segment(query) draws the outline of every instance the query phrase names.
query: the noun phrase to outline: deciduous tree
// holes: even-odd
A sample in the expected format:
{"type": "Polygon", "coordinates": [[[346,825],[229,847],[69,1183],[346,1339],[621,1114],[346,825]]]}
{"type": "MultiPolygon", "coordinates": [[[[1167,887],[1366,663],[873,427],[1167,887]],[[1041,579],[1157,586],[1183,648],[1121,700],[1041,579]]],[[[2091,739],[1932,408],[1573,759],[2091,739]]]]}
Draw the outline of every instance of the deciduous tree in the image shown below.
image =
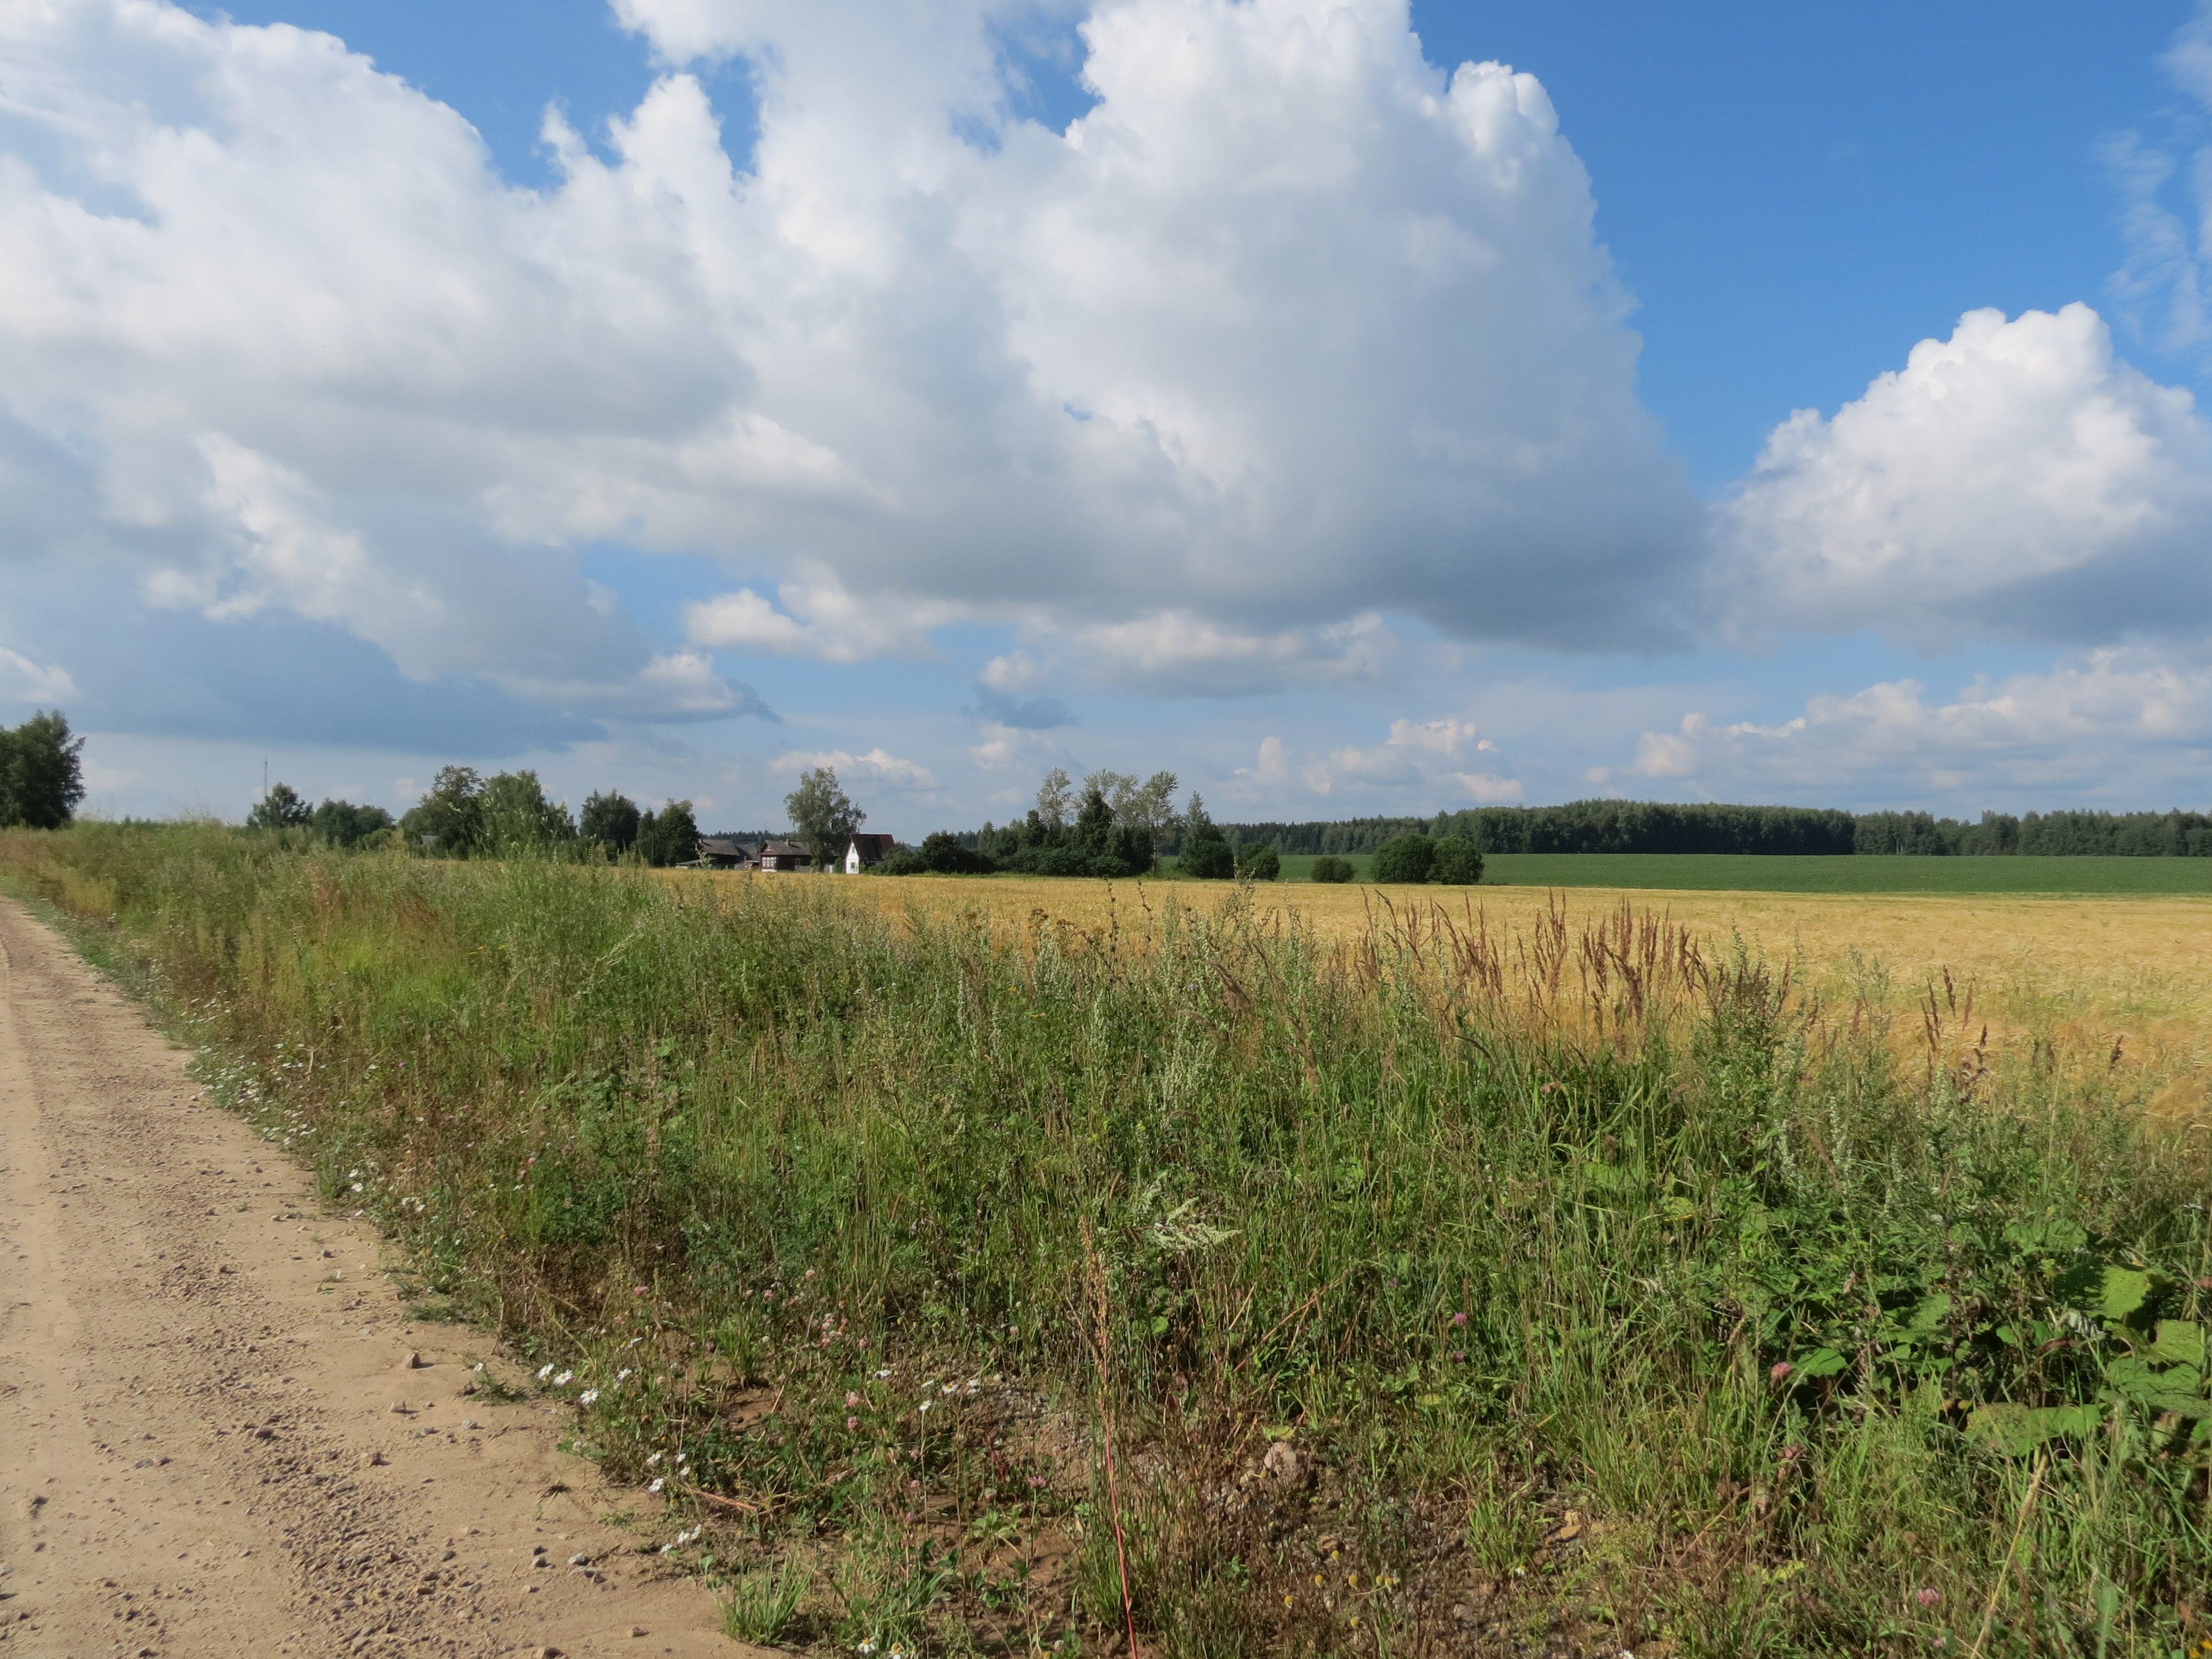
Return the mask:
{"type": "Polygon", "coordinates": [[[796,836],[809,850],[816,871],[827,870],[844,853],[850,838],[865,821],[867,814],[845,794],[832,768],[818,767],[803,777],[798,787],[786,798],[787,810],[796,836]]]}
{"type": "Polygon", "coordinates": [[[84,796],[81,758],[84,739],[72,736],[65,716],[59,710],[39,713],[13,730],[0,729],[0,827],[60,828],[70,821],[84,796]]]}
{"type": "Polygon", "coordinates": [[[285,830],[307,827],[314,813],[307,801],[288,783],[279,781],[271,786],[249,812],[245,823],[248,829],[285,830]]]}

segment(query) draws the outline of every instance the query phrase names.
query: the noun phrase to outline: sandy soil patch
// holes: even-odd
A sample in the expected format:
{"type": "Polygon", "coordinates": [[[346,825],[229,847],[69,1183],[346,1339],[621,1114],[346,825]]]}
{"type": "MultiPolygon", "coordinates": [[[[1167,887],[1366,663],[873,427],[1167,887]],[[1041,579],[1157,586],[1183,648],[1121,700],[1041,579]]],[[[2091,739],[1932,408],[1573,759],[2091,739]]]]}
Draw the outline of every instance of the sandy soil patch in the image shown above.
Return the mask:
{"type": "Polygon", "coordinates": [[[199,1096],[176,1051],[118,993],[11,902],[0,902],[0,1650],[33,1655],[186,1659],[245,1655],[611,1655],[739,1656],[702,1586],[640,1550],[641,1534],[605,1519],[651,1501],[605,1487],[591,1466],[557,1450],[566,1409],[536,1401],[492,1403],[472,1388],[489,1341],[462,1328],[411,1324],[378,1267],[380,1241],[368,1223],[325,1212],[303,1171],[199,1096]]]}

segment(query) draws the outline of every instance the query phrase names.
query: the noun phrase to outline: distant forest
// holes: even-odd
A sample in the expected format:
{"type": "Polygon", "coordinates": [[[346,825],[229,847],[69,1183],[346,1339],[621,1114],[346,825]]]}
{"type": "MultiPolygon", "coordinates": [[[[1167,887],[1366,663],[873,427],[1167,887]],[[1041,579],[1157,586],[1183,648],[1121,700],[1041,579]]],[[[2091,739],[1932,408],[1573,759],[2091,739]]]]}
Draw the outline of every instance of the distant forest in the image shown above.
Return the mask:
{"type": "Polygon", "coordinates": [[[1465,837],[1484,853],[1594,853],[1933,855],[2094,855],[2212,857],[2212,815],[2182,811],[2124,813],[2064,811],[2022,817],[1988,812],[1973,823],[1917,812],[1849,813],[1837,809],[1592,800],[1538,807],[1481,807],[1421,817],[1370,817],[1334,822],[1223,823],[1219,827],[1233,846],[1267,842],[1285,854],[1352,854],[1373,852],[1395,836],[1410,833],[1465,837]]]}

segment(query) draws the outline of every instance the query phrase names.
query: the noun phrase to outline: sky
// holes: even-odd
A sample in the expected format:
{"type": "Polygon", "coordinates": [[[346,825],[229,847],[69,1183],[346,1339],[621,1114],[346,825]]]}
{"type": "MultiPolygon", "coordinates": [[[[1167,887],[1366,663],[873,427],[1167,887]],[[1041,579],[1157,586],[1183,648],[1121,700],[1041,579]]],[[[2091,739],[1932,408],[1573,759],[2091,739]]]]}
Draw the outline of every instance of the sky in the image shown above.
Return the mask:
{"type": "Polygon", "coordinates": [[[2212,363],[2212,13],[2179,3],[1653,6],[1645,0],[856,0],[835,9],[751,0],[40,1],[0,10],[0,721],[58,705],[86,735],[90,811],[242,817],[264,781],[403,810],[444,763],[537,770],[556,794],[691,799],[708,827],[774,828],[799,772],[831,764],[878,827],[906,837],[1019,814],[1047,769],[1174,771],[1220,818],[1303,820],[1609,795],[1937,811],[2212,808],[2212,426],[2197,404],[2212,363]]]}

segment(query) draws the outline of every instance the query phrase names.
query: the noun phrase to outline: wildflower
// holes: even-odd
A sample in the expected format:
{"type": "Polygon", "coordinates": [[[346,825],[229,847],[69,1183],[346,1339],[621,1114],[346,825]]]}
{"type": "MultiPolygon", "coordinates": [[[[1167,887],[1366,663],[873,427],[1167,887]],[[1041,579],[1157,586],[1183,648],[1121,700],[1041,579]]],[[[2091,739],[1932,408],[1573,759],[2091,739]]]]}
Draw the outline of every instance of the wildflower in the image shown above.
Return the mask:
{"type": "Polygon", "coordinates": [[[1028,1478],[1028,1485],[1033,1489],[1042,1488],[1047,1484],[1045,1476],[1040,1475],[1033,1475],[1028,1478]]]}
{"type": "Polygon", "coordinates": [[[589,1406],[595,1402],[599,1396],[599,1390],[593,1389],[585,1390],[579,1397],[580,1405],[589,1406]]]}
{"type": "Polygon", "coordinates": [[[1769,1373],[1771,1381],[1778,1382],[1782,1382],[1793,1373],[1794,1367],[1790,1362],[1778,1362],[1771,1367],[1769,1373]]]}
{"type": "Polygon", "coordinates": [[[1464,1328],[1468,1322],[1468,1315],[1463,1311],[1454,1313],[1450,1323],[1455,1328],[1464,1328]]]}
{"type": "Polygon", "coordinates": [[[846,1420],[846,1428],[848,1432],[856,1431],[860,1424],[858,1417],[848,1415],[846,1420]]]}
{"type": "Polygon", "coordinates": [[[552,1379],[555,1387],[566,1387],[574,1378],[574,1372],[570,1370],[563,1370],[552,1379]]]}
{"type": "Polygon", "coordinates": [[[547,1380],[550,1376],[554,1369],[554,1365],[550,1363],[541,1368],[537,1374],[537,1380],[542,1382],[547,1380]]]}
{"type": "Polygon", "coordinates": [[[876,1650],[876,1645],[872,1640],[864,1639],[856,1645],[855,1652],[861,1656],[872,1656],[876,1650]]]}
{"type": "Polygon", "coordinates": [[[630,1369],[625,1368],[618,1370],[616,1381],[619,1382],[628,1380],[635,1372],[630,1369]]]}
{"type": "Polygon", "coordinates": [[[647,1455],[645,1461],[648,1466],[653,1466],[659,1464],[662,1460],[665,1454],[657,1451],[647,1455]]]}
{"type": "Polygon", "coordinates": [[[856,1392],[848,1391],[844,1402],[848,1410],[858,1407],[862,1403],[862,1396],[856,1392]]]}
{"type": "Polygon", "coordinates": [[[876,1380],[888,1379],[893,1373],[889,1368],[878,1370],[872,1374],[876,1380]]]}
{"type": "Polygon", "coordinates": [[[658,1494],[664,1489],[665,1483],[665,1476],[658,1476],[647,1484],[647,1489],[649,1492],[658,1494]]]}
{"type": "Polygon", "coordinates": [[[1793,1443],[1784,1447],[1780,1455],[1781,1460],[1786,1462],[1794,1462],[1802,1457],[1803,1449],[1801,1445],[1793,1443]]]}
{"type": "Polygon", "coordinates": [[[649,1287],[645,1285],[637,1285],[633,1287],[633,1295],[641,1298],[647,1297],[649,1293],[649,1287]]]}
{"type": "Polygon", "coordinates": [[[1940,1590],[1931,1588],[1923,1588],[1915,1592],[1915,1600],[1921,1607],[1932,1607],[1936,1605],[1942,1600],[1940,1590]]]}
{"type": "Polygon", "coordinates": [[[1453,1351],[1450,1357],[1453,1363],[1457,1364],[1462,1364],[1465,1363],[1467,1357],[1464,1351],[1453,1351]]]}
{"type": "Polygon", "coordinates": [[[927,1400],[921,1401],[918,1408],[918,1414],[926,1414],[933,1402],[927,1400]]]}

